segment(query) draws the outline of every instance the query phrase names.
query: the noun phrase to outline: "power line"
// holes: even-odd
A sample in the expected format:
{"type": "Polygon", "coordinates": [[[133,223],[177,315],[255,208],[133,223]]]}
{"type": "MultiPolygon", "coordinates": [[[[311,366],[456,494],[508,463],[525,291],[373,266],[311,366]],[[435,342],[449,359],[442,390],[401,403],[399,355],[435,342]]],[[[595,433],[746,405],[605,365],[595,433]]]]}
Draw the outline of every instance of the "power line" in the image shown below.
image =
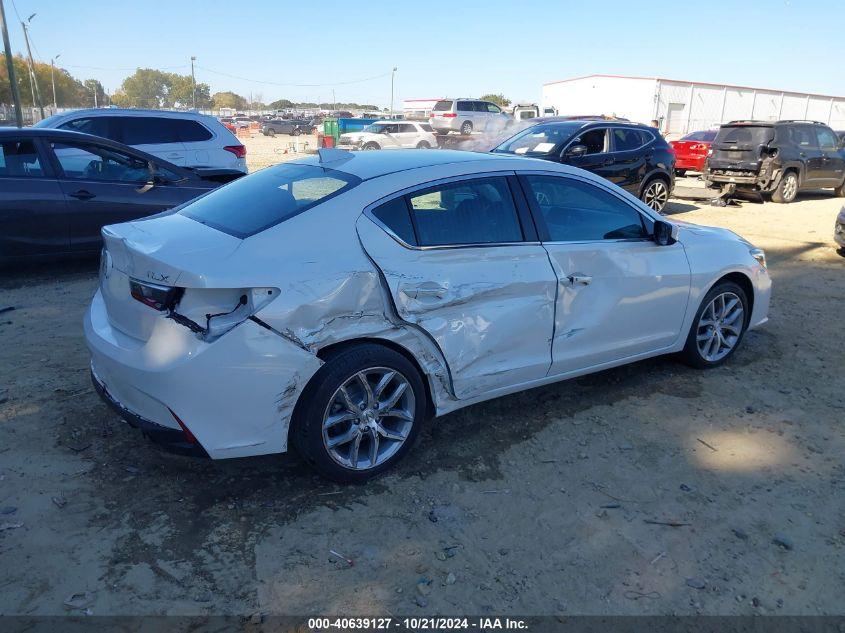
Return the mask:
{"type": "Polygon", "coordinates": [[[362,83],[386,77],[392,73],[388,72],[361,79],[340,82],[308,84],[286,83],[252,79],[237,75],[214,70],[209,68],[197,65],[196,68],[215,74],[252,83],[286,87],[329,87],[362,83]]]}
{"type": "MultiPolygon", "coordinates": [[[[126,67],[105,67],[82,65],[70,64],[62,64],[63,67],[85,69],[107,71],[135,71],[141,68],[140,66],[126,67]]],[[[180,65],[155,68],[151,70],[166,70],[183,69],[188,67],[187,63],[180,65]]]]}

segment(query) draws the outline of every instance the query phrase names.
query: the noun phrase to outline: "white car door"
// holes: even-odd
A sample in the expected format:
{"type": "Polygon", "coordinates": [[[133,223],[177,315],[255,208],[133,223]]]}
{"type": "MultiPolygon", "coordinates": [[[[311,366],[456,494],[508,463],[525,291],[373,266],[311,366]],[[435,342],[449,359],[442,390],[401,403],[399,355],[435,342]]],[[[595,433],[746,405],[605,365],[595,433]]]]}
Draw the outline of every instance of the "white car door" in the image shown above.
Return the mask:
{"type": "Polygon", "coordinates": [[[399,124],[389,124],[384,126],[381,131],[381,140],[380,144],[382,148],[401,148],[402,146],[399,134],[399,124]]]}
{"type": "Polygon", "coordinates": [[[365,249],[386,279],[398,317],[426,332],[437,344],[446,358],[457,398],[463,399],[541,378],[547,374],[551,360],[550,351],[557,280],[545,250],[537,242],[523,202],[518,212],[510,188],[518,185],[513,176],[497,175],[455,179],[401,196],[366,211],[358,221],[358,232],[365,249]]]}
{"type": "Polygon", "coordinates": [[[419,140],[418,138],[419,134],[415,125],[407,123],[401,123],[397,125],[399,129],[398,136],[400,144],[403,148],[414,148],[419,140]]]}
{"type": "Polygon", "coordinates": [[[687,309],[691,278],[689,265],[682,243],[659,246],[652,240],[653,221],[622,195],[591,181],[577,177],[536,173],[520,176],[523,184],[559,282],[550,375],[561,374],[667,348],[678,340],[687,309]]]}

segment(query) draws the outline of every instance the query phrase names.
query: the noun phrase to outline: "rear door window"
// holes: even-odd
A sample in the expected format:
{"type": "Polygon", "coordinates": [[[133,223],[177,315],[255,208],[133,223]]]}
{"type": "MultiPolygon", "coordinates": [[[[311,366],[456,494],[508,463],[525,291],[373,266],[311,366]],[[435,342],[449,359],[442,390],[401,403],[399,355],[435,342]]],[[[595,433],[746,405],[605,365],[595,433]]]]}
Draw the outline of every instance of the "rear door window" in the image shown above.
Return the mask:
{"type": "Polygon", "coordinates": [[[410,124],[400,124],[399,127],[399,132],[402,133],[415,133],[418,131],[417,130],[414,125],[410,124]]]}
{"type": "Polygon", "coordinates": [[[795,144],[802,148],[814,149],[818,147],[818,140],[815,133],[815,129],[809,126],[794,126],[791,130],[791,138],[794,144],[795,144]]]}
{"type": "Polygon", "coordinates": [[[416,245],[417,241],[411,220],[407,202],[405,197],[399,197],[377,207],[372,210],[372,214],[386,227],[407,244],[412,245],[416,245]]]}
{"type": "Polygon", "coordinates": [[[613,240],[622,239],[642,239],[648,236],[641,214],[630,205],[614,195],[592,184],[572,178],[540,175],[525,175],[523,179],[530,200],[544,221],[548,234],[548,240],[557,242],[613,240]]]}
{"type": "Polygon", "coordinates": [[[209,130],[197,121],[189,120],[174,120],[179,142],[200,142],[210,140],[213,135],[209,130]]]}
{"type": "Polygon", "coordinates": [[[66,143],[52,143],[51,146],[66,178],[115,182],[144,183],[152,180],[154,173],[167,181],[179,180],[180,176],[162,167],[154,166],[155,172],[150,170],[150,164],[145,160],[108,147],[94,144],[64,142],[66,143]]]}
{"type": "Polygon", "coordinates": [[[463,112],[469,112],[474,111],[473,102],[463,101],[457,101],[457,110],[463,112]]]}
{"type": "Polygon", "coordinates": [[[408,195],[414,224],[420,246],[441,246],[519,242],[524,240],[516,209],[507,180],[503,177],[492,177],[446,184],[408,195]]]}
{"type": "Polygon", "coordinates": [[[614,151],[628,151],[637,149],[643,145],[642,135],[638,130],[622,128],[613,128],[612,133],[614,151]]]}
{"type": "Polygon", "coordinates": [[[178,134],[179,134],[178,120],[169,118],[157,117],[125,116],[127,117],[116,117],[113,126],[117,128],[116,133],[119,141],[129,145],[167,144],[180,142],[178,134]]]}
{"type": "Polygon", "coordinates": [[[0,177],[26,178],[44,176],[37,150],[32,141],[7,141],[0,144],[0,177]]]}

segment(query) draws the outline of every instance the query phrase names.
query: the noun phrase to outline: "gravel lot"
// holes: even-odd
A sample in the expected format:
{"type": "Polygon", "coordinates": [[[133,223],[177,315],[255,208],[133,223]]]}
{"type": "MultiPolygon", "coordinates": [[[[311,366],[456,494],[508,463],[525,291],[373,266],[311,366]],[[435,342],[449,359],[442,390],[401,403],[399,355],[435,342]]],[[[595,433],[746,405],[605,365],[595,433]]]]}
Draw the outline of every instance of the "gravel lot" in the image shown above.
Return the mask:
{"type": "MultiPolygon", "coordinates": [[[[842,201],[823,194],[803,194],[794,205],[756,204],[719,208],[675,201],[669,211],[677,219],[729,227],[767,250],[775,289],[768,326],[747,336],[744,347],[724,368],[702,373],[663,357],[478,405],[431,422],[407,460],[394,472],[362,487],[340,487],[317,478],[294,454],[214,463],[164,454],[113,415],[92,391],[80,322],[96,286],[96,263],[89,261],[0,272],[0,306],[15,306],[0,319],[0,614],[165,614],[413,614],[494,612],[504,614],[845,614],[845,536],[842,335],[845,261],[832,246],[833,221],[842,201]],[[74,611],[62,605],[69,596],[85,592],[74,611]],[[354,561],[353,567],[329,553],[331,549],[354,561]]],[[[258,141],[274,154],[281,137],[258,141]]]]}

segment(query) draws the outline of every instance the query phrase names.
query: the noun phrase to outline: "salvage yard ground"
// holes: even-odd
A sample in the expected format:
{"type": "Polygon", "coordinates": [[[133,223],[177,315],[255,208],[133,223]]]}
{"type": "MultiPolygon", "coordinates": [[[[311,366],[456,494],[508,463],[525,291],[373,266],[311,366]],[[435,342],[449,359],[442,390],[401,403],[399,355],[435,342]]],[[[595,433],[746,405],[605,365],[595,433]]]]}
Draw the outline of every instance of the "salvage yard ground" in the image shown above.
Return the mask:
{"type": "MultiPolygon", "coordinates": [[[[164,454],[112,414],[91,389],[81,321],[97,283],[96,262],[90,261],[0,272],[0,306],[14,306],[0,320],[0,614],[217,614],[437,614],[495,612],[501,614],[842,614],[845,585],[845,527],[842,336],[845,260],[832,248],[833,221],[843,201],[820,194],[802,194],[797,203],[715,208],[674,200],[668,211],[674,218],[730,228],[767,250],[774,287],[770,324],[752,334],[726,367],[707,372],[691,370],[669,358],[656,359],[477,405],[429,423],[411,454],[390,474],[361,487],[340,487],[320,479],[293,454],[214,463],[164,454]],[[75,593],[75,610],[62,603],[75,593]]],[[[258,139],[272,154],[283,139],[258,139]]]]}

